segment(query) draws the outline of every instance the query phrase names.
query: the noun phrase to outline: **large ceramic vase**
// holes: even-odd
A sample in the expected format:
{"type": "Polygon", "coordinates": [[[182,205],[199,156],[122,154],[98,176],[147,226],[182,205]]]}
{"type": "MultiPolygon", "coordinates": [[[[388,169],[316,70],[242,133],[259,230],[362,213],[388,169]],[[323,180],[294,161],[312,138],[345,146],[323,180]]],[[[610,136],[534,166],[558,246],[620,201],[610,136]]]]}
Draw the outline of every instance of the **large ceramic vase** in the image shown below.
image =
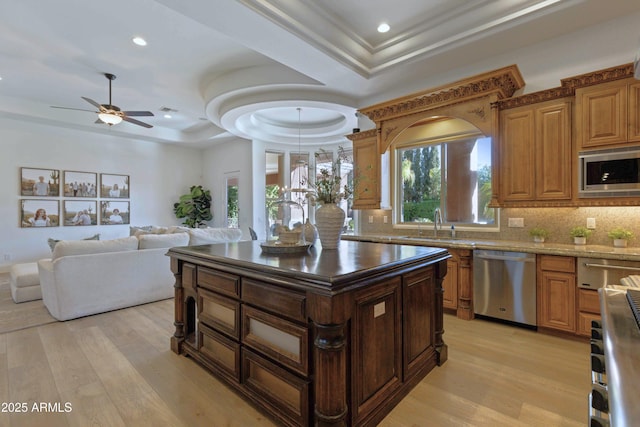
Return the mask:
{"type": "Polygon", "coordinates": [[[319,239],[321,243],[322,249],[337,249],[343,229],[345,218],[345,212],[337,204],[324,204],[315,212],[316,223],[319,239]]]}

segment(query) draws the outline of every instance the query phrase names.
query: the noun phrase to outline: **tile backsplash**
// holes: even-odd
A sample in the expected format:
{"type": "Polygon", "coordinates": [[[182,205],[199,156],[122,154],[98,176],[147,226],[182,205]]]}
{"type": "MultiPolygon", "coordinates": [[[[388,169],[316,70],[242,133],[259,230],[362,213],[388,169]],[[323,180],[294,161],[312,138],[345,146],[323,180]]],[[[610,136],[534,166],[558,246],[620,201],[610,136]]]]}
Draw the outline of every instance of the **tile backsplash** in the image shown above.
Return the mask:
{"type": "MultiPolygon", "coordinates": [[[[473,239],[509,240],[524,241],[532,240],[528,233],[530,228],[537,226],[545,228],[551,233],[546,242],[572,244],[573,241],[569,234],[570,229],[576,226],[587,226],[587,218],[595,218],[596,227],[588,240],[587,244],[604,245],[612,245],[611,240],[607,235],[608,231],[616,227],[622,227],[630,230],[635,234],[635,238],[629,241],[629,246],[640,246],[640,207],[584,207],[580,208],[512,208],[500,210],[500,232],[481,232],[457,230],[457,237],[473,239]],[[524,228],[508,227],[509,218],[523,218],[524,228]]],[[[373,234],[418,235],[418,230],[394,229],[392,223],[392,210],[365,210],[359,211],[359,234],[373,234]],[[383,222],[386,215],[387,223],[383,222]]]]}

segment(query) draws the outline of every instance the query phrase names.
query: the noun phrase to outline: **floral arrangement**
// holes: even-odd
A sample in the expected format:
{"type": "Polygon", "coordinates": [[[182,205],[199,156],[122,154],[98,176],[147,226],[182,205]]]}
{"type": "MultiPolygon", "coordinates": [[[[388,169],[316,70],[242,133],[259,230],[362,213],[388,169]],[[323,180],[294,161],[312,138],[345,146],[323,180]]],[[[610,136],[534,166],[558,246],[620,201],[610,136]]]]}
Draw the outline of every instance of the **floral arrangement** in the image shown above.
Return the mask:
{"type": "MultiPolygon", "coordinates": [[[[342,146],[338,147],[338,155],[336,160],[332,162],[330,171],[328,168],[321,168],[319,176],[316,177],[315,183],[309,185],[312,190],[308,195],[312,202],[326,204],[337,203],[342,200],[351,198],[354,192],[353,183],[341,185],[341,176],[340,172],[342,163],[349,160],[342,146]]],[[[321,153],[327,153],[322,148],[320,153],[315,154],[317,159],[321,153]]]]}

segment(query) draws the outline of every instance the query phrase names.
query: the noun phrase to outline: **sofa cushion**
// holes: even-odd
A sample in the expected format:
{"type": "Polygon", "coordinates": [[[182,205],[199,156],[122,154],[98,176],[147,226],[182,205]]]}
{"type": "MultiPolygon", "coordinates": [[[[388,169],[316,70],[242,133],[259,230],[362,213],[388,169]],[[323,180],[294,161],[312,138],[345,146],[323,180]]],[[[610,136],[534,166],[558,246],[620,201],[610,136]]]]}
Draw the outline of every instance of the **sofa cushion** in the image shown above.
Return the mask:
{"type": "Polygon", "coordinates": [[[189,243],[189,233],[184,233],[162,234],[147,234],[138,236],[139,243],[138,248],[139,249],[169,248],[179,246],[187,246],[189,243]]]}
{"type": "Polygon", "coordinates": [[[117,239],[100,241],[96,240],[68,241],[62,241],[56,244],[52,256],[52,260],[66,256],[101,253],[137,250],[138,246],[138,239],[132,236],[117,239]]]}
{"type": "Polygon", "coordinates": [[[206,228],[204,229],[189,229],[189,234],[190,238],[189,245],[199,245],[215,243],[239,241],[242,236],[242,230],[235,228],[206,228]]]}
{"type": "MultiPolygon", "coordinates": [[[[60,239],[55,239],[49,238],[47,241],[51,251],[53,251],[55,246],[57,243],[63,241],[60,239]]],[[[82,239],[85,240],[99,240],[100,235],[99,233],[92,236],[82,239]]]]}

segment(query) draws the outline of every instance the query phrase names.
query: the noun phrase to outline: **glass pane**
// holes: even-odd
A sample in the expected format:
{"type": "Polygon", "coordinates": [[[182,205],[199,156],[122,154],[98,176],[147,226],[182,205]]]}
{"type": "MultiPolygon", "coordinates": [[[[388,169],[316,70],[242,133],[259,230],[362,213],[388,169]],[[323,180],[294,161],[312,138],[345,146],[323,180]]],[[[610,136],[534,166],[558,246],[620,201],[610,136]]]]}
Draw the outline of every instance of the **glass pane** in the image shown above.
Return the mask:
{"type": "Polygon", "coordinates": [[[493,224],[495,220],[495,209],[487,208],[492,196],[491,183],[491,137],[473,137],[438,143],[424,144],[398,150],[398,189],[402,208],[400,219],[402,223],[423,222],[433,222],[435,209],[440,208],[444,222],[451,224],[493,224]]]}
{"type": "Polygon", "coordinates": [[[238,182],[239,181],[237,177],[231,177],[226,179],[227,205],[227,228],[238,228],[239,210],[239,206],[238,191],[239,187],[238,182]]]}
{"type": "Polygon", "coordinates": [[[303,214],[304,218],[296,218],[296,222],[304,223],[309,214],[309,207],[306,196],[306,192],[309,188],[309,153],[299,153],[290,153],[290,180],[291,192],[290,196],[291,200],[300,204],[303,208],[303,214]]]}

